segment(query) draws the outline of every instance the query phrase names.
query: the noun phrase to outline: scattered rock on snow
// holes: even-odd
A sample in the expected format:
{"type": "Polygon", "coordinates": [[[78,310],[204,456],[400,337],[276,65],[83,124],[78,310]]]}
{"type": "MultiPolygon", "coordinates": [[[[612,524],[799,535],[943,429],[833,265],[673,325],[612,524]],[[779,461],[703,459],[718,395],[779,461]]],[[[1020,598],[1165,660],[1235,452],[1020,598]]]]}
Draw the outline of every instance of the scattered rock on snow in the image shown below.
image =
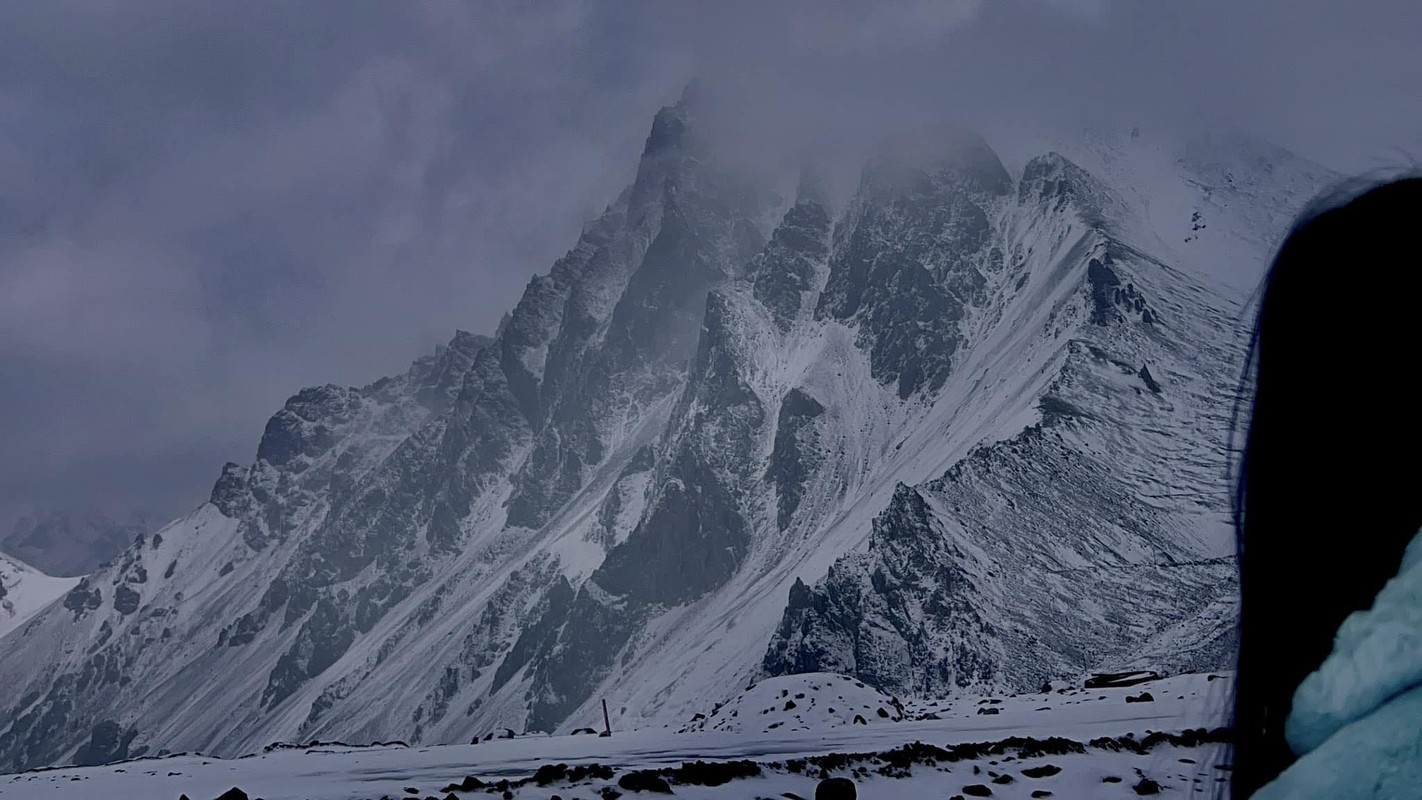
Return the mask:
{"type": "Polygon", "coordinates": [[[1045,764],[1036,767],[1026,768],[1022,770],[1022,774],[1026,777],[1031,778],[1043,778],[1052,776],[1061,773],[1061,768],[1051,764],[1045,764]]]}

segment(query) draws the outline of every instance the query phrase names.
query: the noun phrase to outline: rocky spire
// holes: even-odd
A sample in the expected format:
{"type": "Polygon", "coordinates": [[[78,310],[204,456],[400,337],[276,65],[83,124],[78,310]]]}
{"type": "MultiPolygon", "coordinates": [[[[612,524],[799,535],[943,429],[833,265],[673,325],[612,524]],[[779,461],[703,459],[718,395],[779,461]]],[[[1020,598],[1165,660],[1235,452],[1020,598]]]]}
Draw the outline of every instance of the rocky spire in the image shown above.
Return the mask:
{"type": "Polygon", "coordinates": [[[753,280],[755,297],[774,314],[778,327],[787,331],[801,312],[806,293],[812,290],[817,272],[828,258],[831,219],[828,211],[824,186],[814,165],[806,161],[801,170],[796,202],[783,218],[763,251],[752,262],[749,273],[753,280]]]}

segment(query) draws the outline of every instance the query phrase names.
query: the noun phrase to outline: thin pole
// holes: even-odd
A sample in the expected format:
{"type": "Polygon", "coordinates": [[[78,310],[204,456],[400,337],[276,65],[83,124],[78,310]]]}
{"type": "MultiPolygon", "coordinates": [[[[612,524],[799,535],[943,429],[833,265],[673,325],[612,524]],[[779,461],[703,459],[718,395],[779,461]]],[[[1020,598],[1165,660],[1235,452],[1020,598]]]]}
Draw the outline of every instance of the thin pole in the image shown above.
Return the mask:
{"type": "Polygon", "coordinates": [[[611,733],[610,728],[610,724],[606,701],[604,697],[602,700],[602,708],[604,716],[605,730],[603,734],[605,736],[610,736],[611,733]]]}

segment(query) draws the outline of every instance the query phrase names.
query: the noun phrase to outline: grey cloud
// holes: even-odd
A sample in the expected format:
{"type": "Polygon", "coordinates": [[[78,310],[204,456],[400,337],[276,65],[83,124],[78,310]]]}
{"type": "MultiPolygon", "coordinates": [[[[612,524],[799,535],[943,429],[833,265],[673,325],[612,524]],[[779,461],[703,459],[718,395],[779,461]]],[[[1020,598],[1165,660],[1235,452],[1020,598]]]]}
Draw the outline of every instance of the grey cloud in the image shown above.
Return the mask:
{"type": "Polygon", "coordinates": [[[222,460],[249,460],[265,417],[298,387],[321,382],[359,383],[396,370],[458,328],[489,332],[534,271],[545,270],[628,178],[651,115],[692,75],[700,75],[739,111],[720,120],[726,142],[748,142],[746,157],[794,160],[796,148],[766,153],[767,138],[833,153],[863,151],[887,131],[955,120],[1007,132],[1095,119],[1173,126],[1225,123],[1247,127],[1346,170],[1394,164],[1418,153],[1422,114],[1409,83],[1422,69],[1413,41],[1422,12],[1403,0],[1354,7],[1314,0],[1292,3],[1128,3],[1105,0],[905,0],[889,3],[621,3],[499,4],[440,2],[187,3],[179,0],[63,1],[0,6],[0,420],[0,524],[28,505],[147,506],[171,515],[201,499],[222,460]]]}

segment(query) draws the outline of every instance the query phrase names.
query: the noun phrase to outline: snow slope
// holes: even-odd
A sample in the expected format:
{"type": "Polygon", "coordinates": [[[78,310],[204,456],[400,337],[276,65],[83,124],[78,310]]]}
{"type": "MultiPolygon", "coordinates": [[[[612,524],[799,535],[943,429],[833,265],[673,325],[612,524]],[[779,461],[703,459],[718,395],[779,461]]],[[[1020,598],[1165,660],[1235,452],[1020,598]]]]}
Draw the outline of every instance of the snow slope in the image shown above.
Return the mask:
{"type": "Polygon", "coordinates": [[[52,577],[0,552],[0,636],[22,625],[26,620],[57,599],[77,583],[77,578],[52,577]]]}
{"type": "MultiPolygon", "coordinates": [[[[681,797],[777,797],[788,791],[809,799],[821,777],[849,777],[858,783],[862,797],[943,798],[973,783],[991,788],[993,797],[1028,798],[1033,791],[1049,791],[1059,798],[1138,797],[1133,787],[1146,776],[1167,788],[1210,797],[1226,772],[1218,769],[1223,749],[1214,742],[1147,744],[1151,732],[1178,733],[1212,727],[1223,715],[1230,681],[1205,675],[1185,675],[1119,689],[1073,690],[998,698],[958,698],[959,713],[935,707],[935,717],[794,731],[787,724],[768,732],[710,730],[676,733],[660,728],[614,732],[612,737],[540,735],[436,747],[320,745],[271,749],[244,758],[224,759],[195,754],[136,760],[110,766],[37,771],[0,777],[0,798],[41,796],[62,800],[124,800],[185,795],[196,800],[208,800],[235,786],[265,800],[372,800],[383,797],[442,797],[471,775],[490,787],[505,779],[513,797],[595,796],[633,771],[671,769],[696,760],[752,762],[759,774],[709,786],[670,776],[681,797]],[[949,750],[935,759],[922,757],[898,767],[889,752],[908,745],[905,756],[929,746],[949,750]],[[603,766],[609,771],[570,782],[548,766],[603,766]],[[1152,702],[1126,702],[1149,692],[1152,702]],[[981,708],[999,709],[994,715],[976,713],[981,708]],[[1029,736],[1036,744],[1011,739],[1029,736]],[[542,783],[529,778],[548,774],[542,783]]],[[[482,788],[455,791],[456,798],[488,796],[482,788]]],[[[755,705],[748,697],[729,701],[723,709],[755,705]]],[[[844,681],[842,676],[822,675],[810,680],[844,681]]]]}

